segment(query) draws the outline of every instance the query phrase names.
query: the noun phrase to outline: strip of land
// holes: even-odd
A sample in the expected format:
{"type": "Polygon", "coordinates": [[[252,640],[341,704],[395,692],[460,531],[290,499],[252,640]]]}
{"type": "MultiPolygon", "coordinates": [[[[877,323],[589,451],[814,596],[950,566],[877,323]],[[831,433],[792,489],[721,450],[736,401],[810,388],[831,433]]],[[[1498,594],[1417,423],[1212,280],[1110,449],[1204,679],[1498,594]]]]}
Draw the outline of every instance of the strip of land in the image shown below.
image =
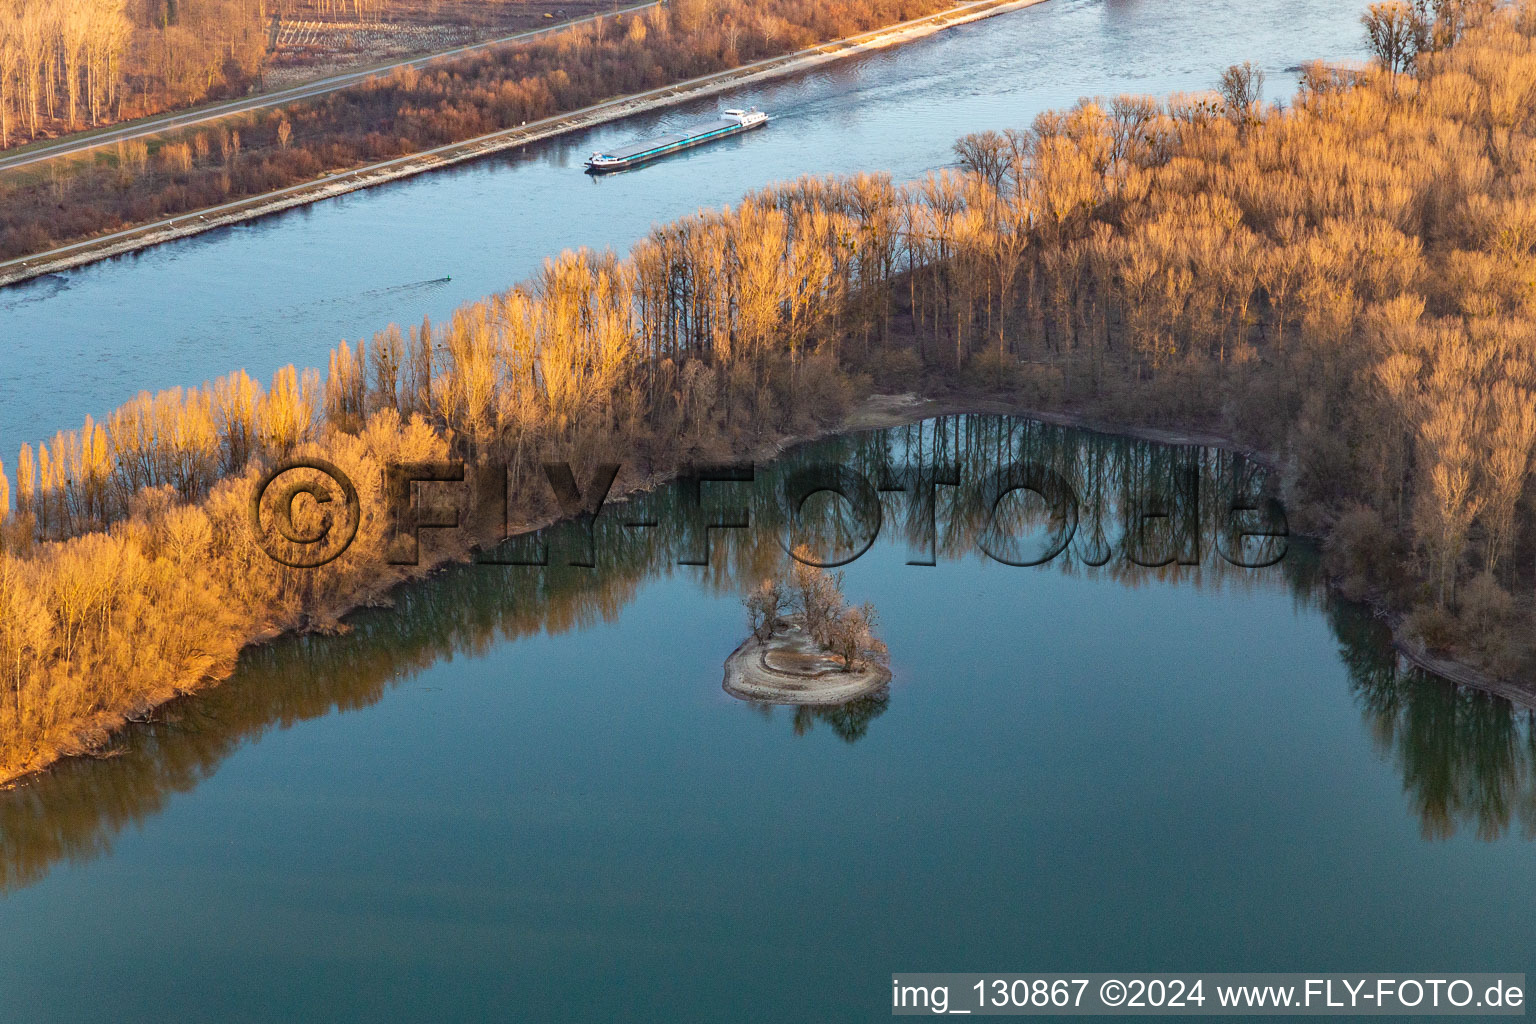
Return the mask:
{"type": "Polygon", "coordinates": [[[751,83],[815,68],[824,64],[928,36],[942,29],[1033,6],[1045,0],[974,0],[933,15],[638,94],[617,98],[520,126],[377,163],[342,171],[264,194],[152,222],[30,256],[0,262],[0,286],[66,270],[114,256],[445,167],[648,111],[731,90],[751,83]]]}

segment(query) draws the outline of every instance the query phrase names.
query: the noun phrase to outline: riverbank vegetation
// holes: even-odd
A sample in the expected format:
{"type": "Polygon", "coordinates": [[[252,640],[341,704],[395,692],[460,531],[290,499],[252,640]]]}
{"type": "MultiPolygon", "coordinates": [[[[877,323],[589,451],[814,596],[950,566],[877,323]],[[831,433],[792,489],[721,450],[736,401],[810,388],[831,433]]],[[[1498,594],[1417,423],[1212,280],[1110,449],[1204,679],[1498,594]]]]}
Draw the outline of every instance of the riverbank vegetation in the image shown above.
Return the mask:
{"type": "Polygon", "coordinates": [[[1536,3],[1488,11],[1460,4],[1421,31],[1409,64],[1346,76],[1315,67],[1287,110],[1259,105],[1250,68],[1227,75],[1225,98],[1119,99],[1041,116],[1030,129],[970,137],[957,146],[963,166],[902,187],[879,175],[803,180],[656,229],[627,256],[566,252],[527,285],[462,309],[449,321],[337,348],[326,377],[286,369],[264,390],[240,372],[204,388],[148,396],[20,456],[0,573],[0,761],[15,773],[90,740],[127,711],[224,669],[244,643],[285,629],[332,626],[339,610],[375,599],[413,570],[388,561],[381,502],[383,464],[454,455],[509,463],[512,520],[533,523],[558,512],[541,463],[568,460],[583,482],[602,464],[622,464],[619,490],[836,424],[854,399],[875,389],[990,396],[1020,408],[1064,408],[1118,423],[1164,424],[1224,433],[1276,459],[1292,525],[1325,538],[1330,570],[1344,590],[1404,618],[1404,634],[1500,676],[1531,679],[1536,530],[1530,482],[1536,438],[1536,94],[1536,3]],[[283,569],[256,546],[246,508],[262,469],[292,455],[327,458],[357,482],[363,511],[357,543],[319,570],[283,569]]]}
{"type": "Polygon", "coordinates": [[[147,140],[139,140],[0,174],[0,259],[42,252],[61,244],[305,182],[323,174],[474,138],[615,97],[641,92],[954,7],[953,0],[673,0],[666,6],[580,25],[532,41],[401,71],[317,98],[147,140]]]}

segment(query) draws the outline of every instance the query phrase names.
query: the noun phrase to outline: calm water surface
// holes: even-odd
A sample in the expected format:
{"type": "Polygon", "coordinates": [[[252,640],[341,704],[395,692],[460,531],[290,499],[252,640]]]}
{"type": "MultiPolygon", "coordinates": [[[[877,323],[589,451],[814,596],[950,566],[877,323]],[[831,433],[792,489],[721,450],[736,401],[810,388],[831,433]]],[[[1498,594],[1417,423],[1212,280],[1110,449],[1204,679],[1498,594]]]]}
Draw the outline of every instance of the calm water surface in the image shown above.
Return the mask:
{"type": "MultiPolygon", "coordinates": [[[[930,549],[923,510],[889,493],[879,541],[845,571],[849,598],[876,603],[896,673],[887,693],[829,713],[750,707],[722,693],[721,662],[746,633],[740,594],[782,561],[777,468],[711,494],[710,503],[750,505],[754,529],[718,532],[710,569],[675,564],[691,532],[670,487],[643,501],[661,527],[638,535],[618,524],[643,517],[624,506],[598,520],[596,570],[463,568],[401,593],[397,608],[355,616],[348,636],[284,641],[248,655],[233,680],[130,733],[116,759],[70,766],[0,799],[0,992],[16,1020],[876,1020],[887,1016],[889,973],[898,970],[1526,970],[1536,941],[1536,750],[1527,713],[1400,669],[1371,621],[1321,596],[1311,555],[1299,545],[1266,570],[1232,569],[1212,549],[1226,494],[1257,492],[1262,476],[1229,455],[1118,440],[1009,419],[967,417],[832,442],[794,453],[789,465],[848,465],[877,483],[884,467],[958,461],[967,487],[939,489],[935,568],[908,566],[930,549]],[[1081,521],[1064,552],[1044,568],[1011,568],[979,554],[979,480],[1014,459],[1056,467],[1081,499],[1081,521]],[[1137,568],[1122,555],[1126,513],[1141,496],[1197,518],[1205,556],[1198,567],[1137,568]],[[1199,505],[1174,486],[1183,466],[1200,475],[1199,505]]],[[[814,504],[801,538],[828,552],[853,534],[837,502],[814,504]]],[[[1048,543],[1054,526],[1009,503],[1028,542],[1048,543]]],[[[556,564],[575,542],[568,532],[552,542],[556,564]]]]}
{"type": "Polygon", "coordinates": [[[141,390],[196,384],[241,367],[264,380],[288,362],[324,367],[327,350],[342,338],[368,337],[388,323],[440,319],[460,303],[509,288],[563,248],[585,246],[625,249],[653,225],[704,207],[735,203],[750,189],[805,174],[886,170],[902,181],[950,163],[953,140],[967,132],[1026,125],[1040,110],[1072,104],[1081,96],[1208,89],[1227,64],[1251,58],[1270,72],[1269,97],[1288,98],[1295,81],[1283,69],[1314,58],[1352,57],[1360,51],[1359,7],[1355,0],[1052,0],[1045,4],[805,75],[614,124],[493,159],[383,187],[0,291],[0,457],[10,461],[17,447],[111,410],[141,390]],[[626,173],[595,180],[581,173],[580,161],[594,149],[695,119],[705,110],[752,103],[775,114],[769,129],[626,173]]]}
{"type": "MultiPolygon", "coordinates": [[[[831,713],[752,708],[720,691],[721,662],[745,633],[739,595],[783,560],[772,513],[773,472],[750,489],[756,528],[721,540],[710,570],[677,566],[676,493],[651,496],[662,527],[640,541],[603,519],[599,571],[460,569],[401,593],[395,609],[356,616],[348,636],[285,641],[247,655],[233,680],[125,735],[118,758],[66,767],[0,799],[0,1020],[883,1020],[892,970],[1527,970],[1536,940],[1536,750],[1527,713],[1400,669],[1371,621],[1322,597],[1304,547],[1267,570],[1232,570],[1208,548],[1200,568],[1141,570],[1115,554],[1118,512],[1185,462],[1201,469],[1213,494],[1240,469],[1216,453],[1162,448],[994,419],[968,419],[846,440],[794,456],[860,465],[960,455],[972,480],[1018,455],[1061,464],[1084,499],[1084,520],[1065,553],[1045,568],[1009,568],[977,553],[975,501],[943,492],[937,567],[919,568],[925,518],[889,494],[881,540],[846,571],[849,597],[878,605],[896,677],[886,694],[831,713]]],[[[626,246],[653,223],[796,174],[883,168],[904,179],[947,163],[957,134],[1015,124],[1086,94],[1204,88],[1228,62],[1253,58],[1271,72],[1271,95],[1290,90],[1287,65],[1357,53],[1356,5],[1333,1],[1055,0],[1041,7],[739,95],[780,117],[770,130],[598,182],[578,173],[586,151],[697,115],[702,106],[647,117],[0,292],[0,452],[106,410],[138,390],[321,360],[328,346],[507,287],[564,245],[626,246]]],[[[823,508],[810,525],[828,536],[848,527],[823,508]]]]}

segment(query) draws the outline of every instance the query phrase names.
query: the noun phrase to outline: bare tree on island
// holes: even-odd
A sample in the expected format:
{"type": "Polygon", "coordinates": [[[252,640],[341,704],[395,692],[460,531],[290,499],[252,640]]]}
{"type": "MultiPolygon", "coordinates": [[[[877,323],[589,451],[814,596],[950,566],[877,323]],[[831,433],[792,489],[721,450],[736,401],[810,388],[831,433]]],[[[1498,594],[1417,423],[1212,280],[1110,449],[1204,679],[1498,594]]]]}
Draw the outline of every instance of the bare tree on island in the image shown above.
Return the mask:
{"type": "Polygon", "coordinates": [[[867,662],[885,666],[889,660],[888,650],[884,642],[875,635],[874,630],[878,623],[873,603],[866,602],[855,608],[844,608],[831,625],[823,644],[830,652],[844,658],[844,672],[852,671],[856,664],[867,662]]]}
{"type": "Polygon", "coordinates": [[[888,648],[874,633],[878,620],[874,606],[868,602],[856,607],[849,607],[842,591],[843,573],[830,573],[811,562],[812,554],[803,546],[796,549],[794,562],[787,581],[777,575],[764,580],[743,600],[752,632],[759,642],[768,642],[783,626],[798,624],[823,650],[843,659],[843,671],[850,672],[860,664],[888,665],[888,648]]]}
{"type": "Polygon", "coordinates": [[[769,578],[762,581],[743,601],[748,614],[749,625],[754,636],[762,643],[769,640],[786,624],[782,614],[787,612],[791,602],[782,582],[776,578],[769,578]]]}

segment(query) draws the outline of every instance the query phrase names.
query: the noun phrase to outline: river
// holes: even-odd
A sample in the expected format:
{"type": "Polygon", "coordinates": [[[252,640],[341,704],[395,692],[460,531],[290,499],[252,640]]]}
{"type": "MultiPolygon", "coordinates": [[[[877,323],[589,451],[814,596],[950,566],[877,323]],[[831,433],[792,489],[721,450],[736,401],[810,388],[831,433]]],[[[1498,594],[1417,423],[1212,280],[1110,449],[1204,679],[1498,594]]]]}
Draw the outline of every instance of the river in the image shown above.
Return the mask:
{"type": "MultiPolygon", "coordinates": [[[[0,798],[0,1018],[24,1020],[873,1020],[887,1015],[892,971],[1523,970],[1536,934],[1536,734],[1526,711],[1400,667],[1379,624],[1322,591],[1314,554],[1294,539],[1268,568],[1234,568],[1214,544],[1224,487],[1259,471],[1219,452],[1134,442],[1003,418],[969,416],[825,442],[791,454],[790,465],[844,464],[875,480],[889,464],[955,459],[972,485],[1014,458],[1060,468],[1084,509],[1067,549],[1041,568],[1008,567],[980,553],[974,488],[939,489],[935,566],[909,566],[928,550],[922,509],[891,492],[878,541],[845,569],[848,598],[877,606],[895,674],[888,691],[840,710],[754,708],[721,691],[721,663],[746,633],[740,595],[783,561],[773,495],[782,468],[759,467],[750,531],[718,531],[710,568],[677,564],[685,530],[674,487],[598,519],[596,570],[460,567],[399,593],[394,607],[351,616],[345,636],[287,639],[246,653],[233,679],[126,732],[111,759],[70,763],[0,798]],[[1201,565],[1143,570],[1115,550],[1125,511],[1150,490],[1168,500],[1181,465],[1199,470],[1201,565]],[[637,539],[619,523],[650,517],[661,526],[637,539]]],[[[231,368],[319,362],[328,346],[504,288],[562,245],[627,245],[652,223],[798,173],[883,168],[904,179],[945,164],[957,134],[1018,123],[1080,95],[1204,87],[1227,62],[1254,58],[1269,71],[1271,97],[1291,88],[1284,67],[1358,52],[1350,4],[1053,0],[1045,5],[738,96],[778,115],[769,130],[598,182],[578,173],[586,151],[698,113],[679,109],[0,291],[0,445],[43,436],[145,388],[195,383],[231,368]]],[[[822,540],[850,528],[822,504],[807,525],[822,540]]]]}
{"type": "Polygon", "coordinates": [[[339,340],[369,337],[384,325],[442,318],[458,305],[507,288],[530,275],[546,257],[575,246],[626,248],[658,221],[733,202],[754,188],[806,174],[884,170],[905,181],[952,162],[952,142],[967,132],[1027,125],[1039,111],[1073,104],[1081,96],[1208,90],[1226,65],[1251,59],[1267,70],[1269,99],[1289,99],[1296,78],[1284,70],[1310,59],[1358,57],[1362,43],[1355,3],[1336,0],[1052,0],[1044,4],[802,75],[583,132],[457,168],[418,177],[0,290],[0,457],[11,463],[16,448],[110,411],[141,390],[194,385],[242,367],[263,380],[284,364],[325,367],[326,352],[339,340]],[[753,103],[776,117],[770,128],[626,173],[594,180],[581,172],[581,160],[595,149],[699,118],[705,111],[753,103]]]}

